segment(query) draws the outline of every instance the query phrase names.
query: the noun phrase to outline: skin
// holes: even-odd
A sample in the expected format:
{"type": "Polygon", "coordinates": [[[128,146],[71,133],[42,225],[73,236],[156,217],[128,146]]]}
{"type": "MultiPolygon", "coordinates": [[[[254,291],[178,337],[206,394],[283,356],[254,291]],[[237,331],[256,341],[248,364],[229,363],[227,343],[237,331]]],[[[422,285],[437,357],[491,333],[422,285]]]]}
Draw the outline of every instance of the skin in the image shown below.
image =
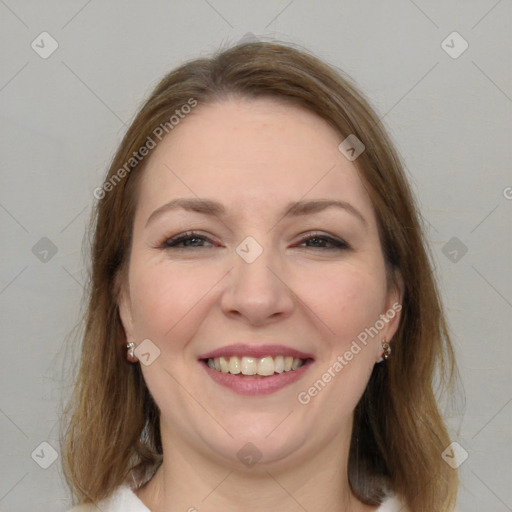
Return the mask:
{"type": "Polygon", "coordinates": [[[164,462],[153,479],[136,493],[152,512],[186,511],[194,507],[202,512],[281,510],[368,511],[377,509],[361,503],[350,491],[346,471],[354,409],[382,352],[381,340],[390,340],[398,327],[398,313],[306,406],[298,403],[297,394],[306,390],[348,349],[357,336],[400,300],[399,289],[387,286],[385,266],[372,204],[354,166],[337,149],[343,138],[322,119],[308,111],[270,99],[229,99],[195,109],[153,150],[140,186],[127,279],[123,284],[119,300],[120,313],[128,341],[152,340],[161,354],[150,366],[141,366],[146,383],[160,409],[164,462]],[[271,395],[242,396],[213,382],[197,360],[199,355],[222,346],[241,343],[280,344],[314,354],[315,362],[302,379],[271,395]],[[152,212],[174,198],[198,198],[216,200],[226,207],[226,216],[213,216],[177,208],[156,216],[145,226],[152,212]],[[291,201],[327,199],[346,201],[362,215],[364,221],[346,209],[332,207],[303,216],[283,217],[283,211],[291,201]],[[249,235],[264,249],[253,263],[247,263],[234,250],[249,235]],[[188,247],[166,248],[161,245],[171,237],[193,229],[208,240],[190,241],[188,247]],[[247,469],[235,455],[249,441],[262,453],[261,461],[247,469]],[[301,234],[326,235],[345,241],[350,248],[336,248],[322,240],[301,241],[301,234]]]}

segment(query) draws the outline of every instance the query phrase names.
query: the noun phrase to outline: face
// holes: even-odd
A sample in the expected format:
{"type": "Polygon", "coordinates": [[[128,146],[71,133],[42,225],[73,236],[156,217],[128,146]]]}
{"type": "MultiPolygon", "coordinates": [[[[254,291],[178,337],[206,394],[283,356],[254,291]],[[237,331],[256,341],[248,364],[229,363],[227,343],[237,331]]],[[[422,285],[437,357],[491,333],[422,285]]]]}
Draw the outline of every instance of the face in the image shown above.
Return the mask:
{"type": "Polygon", "coordinates": [[[398,326],[398,291],[389,287],[373,207],[353,162],[348,161],[337,148],[343,138],[322,119],[308,111],[267,99],[247,100],[231,99],[199,108],[180,123],[152,153],[140,184],[129,267],[119,300],[120,312],[128,341],[148,341],[151,364],[141,366],[146,383],[161,412],[161,426],[164,445],[178,442],[188,450],[214,461],[241,465],[236,453],[250,441],[262,455],[260,465],[292,465],[313,454],[330,453],[349,439],[353,411],[382,352],[381,341],[392,337],[398,326]]]}

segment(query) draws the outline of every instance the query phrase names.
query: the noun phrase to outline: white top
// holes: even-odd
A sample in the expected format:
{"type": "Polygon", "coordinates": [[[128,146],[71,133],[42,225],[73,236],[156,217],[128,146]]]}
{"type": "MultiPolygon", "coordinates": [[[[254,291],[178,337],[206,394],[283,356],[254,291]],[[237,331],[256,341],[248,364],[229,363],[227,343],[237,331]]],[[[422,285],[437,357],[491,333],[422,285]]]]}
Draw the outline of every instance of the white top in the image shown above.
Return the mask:
{"type": "MultiPolygon", "coordinates": [[[[128,485],[124,484],[119,487],[110,497],[98,503],[98,507],[90,504],[77,506],[69,512],[97,512],[99,508],[103,512],[152,512],[143,503],[128,485]]],[[[376,512],[407,512],[402,503],[394,497],[390,497],[382,503],[376,512]]]]}

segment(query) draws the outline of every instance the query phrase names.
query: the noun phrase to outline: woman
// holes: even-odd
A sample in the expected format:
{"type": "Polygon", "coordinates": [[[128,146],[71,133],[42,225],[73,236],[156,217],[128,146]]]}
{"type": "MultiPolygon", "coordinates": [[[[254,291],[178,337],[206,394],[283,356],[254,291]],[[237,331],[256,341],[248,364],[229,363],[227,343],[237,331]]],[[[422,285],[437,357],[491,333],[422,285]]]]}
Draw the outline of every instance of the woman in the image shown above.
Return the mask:
{"type": "Polygon", "coordinates": [[[452,350],[415,206],[401,164],[375,113],[353,85],[321,61],[302,50],[275,43],[247,43],[181,66],[162,80],[135,118],[116,154],[104,185],[94,192],[98,200],[92,259],[91,287],[78,381],[69,407],[63,446],[64,473],[80,510],[126,511],[223,510],[439,511],[452,511],[457,491],[457,474],[440,456],[450,441],[431,387],[435,370],[450,381],[455,370],[452,350]]]}

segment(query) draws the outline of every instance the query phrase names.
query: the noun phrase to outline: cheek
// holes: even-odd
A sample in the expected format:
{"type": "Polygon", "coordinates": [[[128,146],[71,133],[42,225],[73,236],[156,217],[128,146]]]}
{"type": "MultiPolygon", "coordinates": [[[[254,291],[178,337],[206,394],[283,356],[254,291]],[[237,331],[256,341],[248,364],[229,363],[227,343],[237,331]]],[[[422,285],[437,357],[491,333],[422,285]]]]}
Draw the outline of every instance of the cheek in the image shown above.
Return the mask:
{"type": "Polygon", "coordinates": [[[203,267],[199,265],[189,266],[179,266],[170,262],[159,262],[153,265],[147,263],[134,261],[130,275],[130,289],[135,330],[138,338],[142,339],[148,338],[161,343],[166,339],[182,340],[192,324],[197,327],[201,313],[215,292],[215,285],[222,277],[222,272],[215,269],[203,267]]]}
{"type": "Polygon", "coordinates": [[[385,303],[386,286],[384,270],[378,265],[349,265],[334,269],[329,267],[313,273],[305,273],[298,279],[294,289],[301,300],[306,304],[313,315],[317,317],[317,321],[324,324],[323,332],[332,345],[341,346],[356,338],[358,334],[377,320],[385,303]]]}
{"type": "Polygon", "coordinates": [[[302,394],[298,396],[299,402],[307,407],[312,417],[325,414],[326,410],[330,411],[332,421],[324,428],[334,436],[340,424],[348,420],[364,391],[374,367],[376,353],[374,349],[377,339],[365,334],[365,330],[376,324],[385,302],[385,292],[386,288],[385,275],[377,266],[374,271],[369,271],[369,267],[352,268],[337,272],[330,271],[316,281],[316,286],[303,289],[304,301],[322,321],[316,324],[323,324],[322,337],[324,351],[318,366],[302,388],[302,394]]]}

